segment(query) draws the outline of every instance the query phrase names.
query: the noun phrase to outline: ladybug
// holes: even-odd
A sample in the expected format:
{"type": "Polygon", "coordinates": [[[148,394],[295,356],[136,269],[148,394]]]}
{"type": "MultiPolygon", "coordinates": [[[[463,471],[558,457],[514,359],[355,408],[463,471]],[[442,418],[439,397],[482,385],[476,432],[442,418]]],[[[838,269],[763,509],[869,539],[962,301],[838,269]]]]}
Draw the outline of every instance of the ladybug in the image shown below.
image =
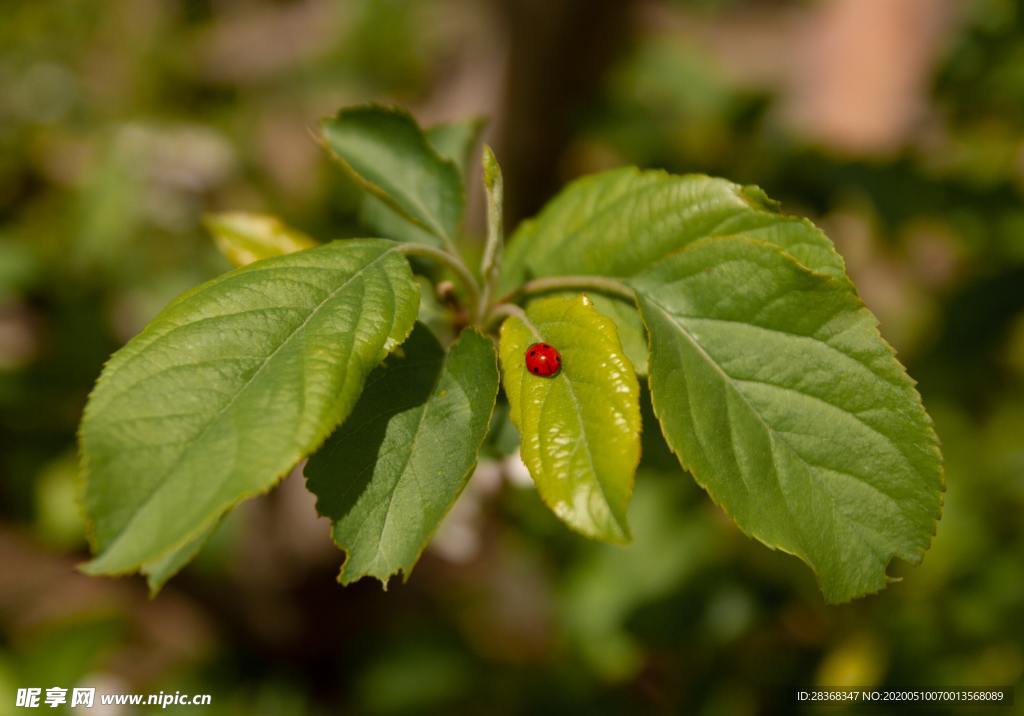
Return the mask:
{"type": "Polygon", "coordinates": [[[552,377],[560,371],[561,365],[561,356],[557,349],[546,343],[538,342],[529,346],[525,354],[525,360],[528,371],[538,376],[545,377],[552,377]]]}

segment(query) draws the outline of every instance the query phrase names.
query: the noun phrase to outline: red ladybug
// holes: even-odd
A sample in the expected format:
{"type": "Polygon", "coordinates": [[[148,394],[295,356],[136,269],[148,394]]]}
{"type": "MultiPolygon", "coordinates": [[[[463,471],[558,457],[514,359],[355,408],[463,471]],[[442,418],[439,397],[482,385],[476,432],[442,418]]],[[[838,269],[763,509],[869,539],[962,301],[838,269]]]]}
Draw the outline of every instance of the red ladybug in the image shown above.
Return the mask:
{"type": "Polygon", "coordinates": [[[543,377],[552,377],[560,371],[561,365],[561,357],[557,349],[546,343],[538,342],[529,346],[525,354],[525,360],[528,371],[535,375],[543,377]]]}

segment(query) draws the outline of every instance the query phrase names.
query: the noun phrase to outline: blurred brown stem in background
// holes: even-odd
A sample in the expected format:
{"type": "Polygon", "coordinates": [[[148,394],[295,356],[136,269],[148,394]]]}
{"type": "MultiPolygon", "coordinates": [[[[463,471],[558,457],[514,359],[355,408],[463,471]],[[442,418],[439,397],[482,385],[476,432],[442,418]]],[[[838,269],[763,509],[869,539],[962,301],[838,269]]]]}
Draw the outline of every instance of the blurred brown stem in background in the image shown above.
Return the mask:
{"type": "Polygon", "coordinates": [[[559,187],[559,160],[570,137],[574,113],[601,88],[605,73],[631,36],[631,11],[636,4],[631,0],[498,0],[508,34],[508,53],[502,161],[506,186],[505,218],[512,225],[523,217],[533,215],[559,187]]]}

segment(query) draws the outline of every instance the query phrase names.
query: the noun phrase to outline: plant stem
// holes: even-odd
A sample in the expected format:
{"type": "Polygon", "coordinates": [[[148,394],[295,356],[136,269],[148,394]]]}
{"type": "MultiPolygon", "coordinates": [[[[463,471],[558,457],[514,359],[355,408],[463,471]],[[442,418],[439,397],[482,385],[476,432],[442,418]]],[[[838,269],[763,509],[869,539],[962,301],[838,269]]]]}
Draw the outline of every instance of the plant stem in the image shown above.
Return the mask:
{"type": "Polygon", "coordinates": [[[522,321],[533,334],[538,341],[543,340],[543,337],[522,308],[512,303],[500,303],[493,307],[484,321],[485,327],[489,327],[497,319],[503,317],[515,317],[522,321]]]}
{"type": "Polygon", "coordinates": [[[487,204],[487,238],[481,264],[481,273],[483,284],[477,315],[484,316],[491,307],[491,300],[496,287],[500,269],[501,254],[503,246],[503,179],[500,167],[490,146],[484,145],[482,162],[487,204]]]}
{"type": "MultiPolygon", "coordinates": [[[[448,267],[454,272],[468,294],[466,303],[472,309],[478,305],[480,290],[478,283],[465,264],[457,254],[424,244],[406,243],[398,246],[397,250],[404,255],[418,255],[434,259],[448,267]]],[[[478,312],[474,318],[478,318],[483,315],[478,312]]]]}
{"type": "Polygon", "coordinates": [[[540,294],[573,289],[590,290],[633,303],[635,299],[635,293],[629,286],[618,280],[606,277],[580,275],[582,276],[556,276],[539,278],[527,282],[501,299],[501,303],[517,301],[524,297],[540,294]]]}

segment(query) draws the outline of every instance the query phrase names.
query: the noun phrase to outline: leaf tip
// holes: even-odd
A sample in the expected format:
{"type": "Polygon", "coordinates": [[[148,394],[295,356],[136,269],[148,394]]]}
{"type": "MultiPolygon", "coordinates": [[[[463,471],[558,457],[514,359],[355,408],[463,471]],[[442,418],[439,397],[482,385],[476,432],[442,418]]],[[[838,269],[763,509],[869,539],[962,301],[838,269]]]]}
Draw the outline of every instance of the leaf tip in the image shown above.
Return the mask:
{"type": "Polygon", "coordinates": [[[493,150],[489,145],[484,144],[482,160],[483,174],[485,185],[488,191],[493,191],[495,187],[502,181],[501,169],[493,150]]]}
{"type": "Polygon", "coordinates": [[[147,577],[148,599],[151,601],[155,599],[161,591],[165,583],[161,581],[152,579],[147,577]]]}
{"type": "Polygon", "coordinates": [[[777,213],[781,211],[781,202],[771,198],[767,194],[763,189],[756,185],[744,185],[739,188],[739,194],[751,208],[769,211],[773,213],[777,213]]]}
{"type": "Polygon", "coordinates": [[[102,561],[103,555],[99,555],[88,561],[80,563],[75,566],[75,570],[82,574],[93,577],[104,576],[116,576],[116,574],[111,572],[102,566],[102,561]]]}

